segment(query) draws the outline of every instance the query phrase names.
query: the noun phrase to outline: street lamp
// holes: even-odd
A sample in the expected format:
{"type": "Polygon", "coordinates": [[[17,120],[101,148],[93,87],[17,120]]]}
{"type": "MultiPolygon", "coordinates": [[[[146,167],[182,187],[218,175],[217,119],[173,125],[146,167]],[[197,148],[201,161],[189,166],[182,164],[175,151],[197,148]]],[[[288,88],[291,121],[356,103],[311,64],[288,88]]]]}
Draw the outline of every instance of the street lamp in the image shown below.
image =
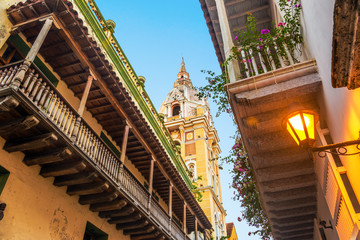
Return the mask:
{"type": "Polygon", "coordinates": [[[340,155],[354,155],[360,153],[360,139],[354,140],[322,146],[314,147],[315,141],[315,127],[318,121],[318,116],[316,112],[309,110],[304,109],[301,105],[297,104],[292,104],[290,107],[290,113],[284,118],[283,122],[283,126],[290,134],[299,147],[303,147],[301,148],[309,149],[313,152],[317,152],[320,157],[326,157],[325,152],[340,155]],[[346,146],[356,145],[358,151],[354,153],[348,153],[346,146]]]}

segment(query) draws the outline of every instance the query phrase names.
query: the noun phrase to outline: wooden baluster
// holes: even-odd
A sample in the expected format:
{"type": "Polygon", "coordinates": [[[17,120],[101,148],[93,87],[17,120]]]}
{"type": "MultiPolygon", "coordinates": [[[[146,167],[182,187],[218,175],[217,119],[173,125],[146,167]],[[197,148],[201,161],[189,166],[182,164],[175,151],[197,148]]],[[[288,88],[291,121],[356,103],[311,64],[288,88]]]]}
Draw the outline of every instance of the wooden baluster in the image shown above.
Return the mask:
{"type": "Polygon", "coordinates": [[[11,75],[13,71],[13,67],[10,67],[5,76],[3,81],[3,85],[6,85],[8,79],[11,75]]]}
{"type": "Polygon", "coordinates": [[[36,106],[37,106],[41,98],[45,88],[45,84],[41,84],[38,92],[35,98],[35,101],[34,102],[36,106]]]}
{"type": "Polygon", "coordinates": [[[60,127],[65,133],[65,131],[66,123],[68,119],[69,112],[69,108],[65,107],[64,115],[62,119],[62,121],[60,127]]]}
{"type": "Polygon", "coordinates": [[[81,123],[80,130],[78,136],[77,143],[80,148],[81,148],[81,145],[83,137],[85,132],[85,128],[83,123],[81,123]]]}
{"type": "Polygon", "coordinates": [[[56,111],[59,105],[60,101],[60,100],[55,94],[53,95],[55,99],[55,103],[51,112],[50,118],[51,120],[55,119],[56,111]]]}
{"type": "Polygon", "coordinates": [[[71,137],[70,133],[71,123],[73,119],[73,115],[70,109],[69,111],[69,115],[68,113],[67,121],[66,121],[64,130],[65,134],[69,136],[70,137],[71,137]]]}
{"type": "Polygon", "coordinates": [[[17,73],[18,66],[13,67],[15,68],[10,68],[11,71],[10,74],[9,73],[6,79],[5,84],[6,86],[10,84],[11,82],[11,81],[15,75],[16,71],[17,73]]]}
{"type": "Polygon", "coordinates": [[[60,115],[58,121],[58,125],[61,130],[62,128],[62,124],[66,116],[67,111],[67,107],[66,107],[65,103],[63,103],[61,113],[60,111],[60,115]]]}
{"type": "Polygon", "coordinates": [[[294,65],[294,61],[286,45],[287,44],[283,44],[283,46],[287,55],[287,57],[289,61],[290,65],[294,65]]]}
{"type": "Polygon", "coordinates": [[[47,107],[46,112],[47,115],[50,119],[51,112],[53,107],[54,107],[56,99],[55,98],[53,92],[53,90],[51,90],[47,100],[46,99],[45,107],[47,107]]]}
{"type": "Polygon", "coordinates": [[[85,152],[86,152],[86,149],[85,149],[88,133],[89,130],[88,129],[85,125],[84,123],[85,132],[84,130],[84,135],[82,139],[81,145],[85,152]]]}
{"type": "MultiPolygon", "coordinates": [[[[26,88],[27,88],[32,78],[34,77],[35,71],[33,68],[28,75],[24,83],[22,89],[21,87],[21,91],[25,92],[26,88]]],[[[38,74],[36,74],[36,79],[38,76],[38,74]]]]}
{"type": "Polygon", "coordinates": [[[99,142],[99,152],[98,159],[98,163],[102,168],[103,166],[103,162],[104,152],[104,148],[102,142],[99,142]]]}
{"type": "Polygon", "coordinates": [[[89,154],[90,152],[89,146],[91,137],[91,132],[88,128],[86,139],[84,145],[85,152],[89,154]]]}
{"type": "Polygon", "coordinates": [[[72,138],[73,129],[74,129],[76,121],[76,116],[72,113],[71,112],[71,117],[69,121],[68,132],[69,133],[67,133],[70,138],[72,138]]]}
{"type": "Polygon", "coordinates": [[[30,79],[30,83],[26,89],[25,90],[25,95],[28,96],[29,96],[32,91],[34,86],[36,83],[38,78],[38,74],[37,74],[32,78],[30,79]]]}
{"type": "Polygon", "coordinates": [[[253,57],[253,52],[251,48],[249,51],[249,54],[250,56],[253,69],[254,69],[255,75],[258,75],[259,74],[256,61],[254,55],[253,57]]]}
{"type": "Polygon", "coordinates": [[[259,57],[262,68],[265,74],[266,73],[268,72],[267,68],[265,64],[265,62],[263,58],[261,53],[259,51],[258,53],[259,57]]]}
{"type": "Polygon", "coordinates": [[[282,55],[281,55],[278,47],[275,41],[274,40],[274,44],[275,52],[279,60],[280,64],[282,68],[285,67],[285,64],[283,60],[282,55]]]}
{"type": "Polygon", "coordinates": [[[95,161],[96,163],[98,160],[99,144],[99,142],[97,138],[95,136],[94,139],[94,145],[93,154],[93,158],[95,161]]]}
{"type": "Polygon", "coordinates": [[[9,85],[12,81],[14,77],[18,70],[18,66],[15,66],[13,71],[7,80],[5,84],[5,85],[9,85]]]}
{"type": "Polygon", "coordinates": [[[95,142],[94,139],[94,135],[92,132],[90,135],[88,148],[89,150],[88,154],[90,158],[93,158],[94,150],[94,146],[95,142]]]}
{"type": "Polygon", "coordinates": [[[248,65],[245,52],[242,50],[241,53],[242,62],[244,63],[245,67],[247,70],[248,71],[245,71],[246,76],[247,78],[250,77],[250,69],[248,65]]]}
{"type": "Polygon", "coordinates": [[[0,82],[0,86],[3,86],[4,85],[3,81],[4,83],[4,79],[8,71],[8,69],[3,69],[5,70],[1,70],[0,82]]]}
{"type": "Polygon", "coordinates": [[[57,109],[56,114],[54,118],[54,123],[58,125],[61,114],[63,107],[63,102],[61,99],[57,109]]]}
{"type": "Polygon", "coordinates": [[[266,47],[266,51],[268,56],[268,60],[270,65],[272,68],[272,70],[276,70],[276,66],[271,53],[269,47],[266,47]]]}
{"type": "Polygon", "coordinates": [[[30,94],[30,99],[33,101],[35,97],[36,93],[37,94],[40,83],[41,85],[42,79],[43,78],[39,78],[35,85],[34,86],[34,87],[30,94]]]}
{"type": "Polygon", "coordinates": [[[77,139],[77,136],[79,132],[80,123],[81,121],[81,117],[77,117],[75,121],[74,127],[72,131],[71,138],[74,143],[77,139]]]}
{"type": "MultiPolygon", "coordinates": [[[[48,86],[47,86],[44,91],[44,93],[39,103],[39,105],[43,108],[45,108],[46,104],[45,106],[45,101],[49,96],[48,97],[50,87],[48,86]]],[[[44,86],[46,86],[45,84],[44,86]]]]}

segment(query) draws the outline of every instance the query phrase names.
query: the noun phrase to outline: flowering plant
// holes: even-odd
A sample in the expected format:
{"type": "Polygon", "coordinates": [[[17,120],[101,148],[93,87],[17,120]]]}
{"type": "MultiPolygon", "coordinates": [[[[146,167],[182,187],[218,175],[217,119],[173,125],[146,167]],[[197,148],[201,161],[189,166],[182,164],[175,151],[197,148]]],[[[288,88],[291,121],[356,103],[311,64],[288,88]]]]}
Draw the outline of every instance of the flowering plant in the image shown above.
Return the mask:
{"type": "Polygon", "coordinates": [[[240,61],[240,69],[242,77],[255,75],[256,73],[260,74],[267,70],[274,70],[280,66],[280,56],[283,61],[288,62],[291,60],[297,61],[295,51],[300,43],[302,43],[302,38],[300,30],[300,23],[301,5],[298,0],[279,0],[279,4],[280,10],[283,14],[283,18],[284,22],[279,22],[277,25],[270,29],[266,28],[258,30],[256,18],[251,13],[247,13],[247,23],[244,31],[239,31],[234,39],[235,45],[232,49],[232,53],[225,63],[226,66],[230,60],[235,59],[240,61]]]}
{"type": "Polygon", "coordinates": [[[245,151],[240,137],[236,137],[235,143],[231,151],[230,155],[223,159],[227,163],[229,163],[233,165],[231,172],[233,178],[232,185],[234,189],[234,200],[241,201],[241,207],[243,208],[241,217],[238,217],[238,221],[246,220],[250,226],[253,226],[257,228],[257,230],[253,232],[249,232],[249,236],[253,234],[254,235],[260,235],[261,239],[266,240],[270,239],[271,235],[271,231],[269,223],[264,211],[263,210],[260,203],[259,194],[256,188],[256,183],[254,179],[253,171],[248,161],[248,157],[245,151]]]}

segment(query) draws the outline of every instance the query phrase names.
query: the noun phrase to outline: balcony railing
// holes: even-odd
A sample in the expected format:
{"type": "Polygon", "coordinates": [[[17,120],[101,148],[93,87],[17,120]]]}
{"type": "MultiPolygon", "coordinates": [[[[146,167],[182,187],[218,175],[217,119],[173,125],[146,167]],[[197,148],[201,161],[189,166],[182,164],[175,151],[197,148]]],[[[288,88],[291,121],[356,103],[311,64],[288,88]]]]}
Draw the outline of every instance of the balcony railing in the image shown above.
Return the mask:
{"type": "MultiPolygon", "coordinates": [[[[356,212],[341,177],[347,171],[342,167],[338,167],[331,153],[326,153],[326,159],[318,159],[315,164],[315,166],[319,181],[332,217],[332,222],[334,223],[339,236],[340,240],[346,240],[353,239],[360,234],[359,230],[360,228],[360,212],[356,212]]],[[[328,144],[319,126],[318,125],[317,130],[321,144],[322,145],[326,145],[328,144]]]]}
{"type": "MultiPolygon", "coordinates": [[[[134,176],[126,167],[122,165],[121,161],[84,120],[79,116],[77,112],[48,79],[33,63],[27,72],[23,81],[20,86],[18,91],[20,95],[24,96],[30,103],[38,109],[41,115],[51,122],[54,127],[64,134],[68,141],[72,141],[77,148],[110,179],[118,186],[119,190],[138,203],[145,213],[148,211],[148,203],[150,195],[146,189],[134,176]]],[[[13,82],[24,61],[13,63],[0,67],[0,89],[10,89],[13,82]]],[[[151,203],[150,214],[165,231],[168,231],[170,217],[154,199],[151,203]]],[[[174,226],[171,235],[178,239],[184,239],[186,235],[183,231],[174,226]]]]}
{"type": "Polygon", "coordinates": [[[240,79],[244,79],[257,76],[263,73],[267,73],[282,68],[289,66],[295,65],[297,63],[302,62],[306,60],[305,54],[303,51],[303,46],[299,44],[292,50],[284,43],[278,45],[274,39],[273,45],[271,47],[267,47],[263,48],[261,44],[259,44],[250,48],[243,48],[246,49],[251,49],[247,51],[240,50],[239,58],[240,72],[240,79]]]}

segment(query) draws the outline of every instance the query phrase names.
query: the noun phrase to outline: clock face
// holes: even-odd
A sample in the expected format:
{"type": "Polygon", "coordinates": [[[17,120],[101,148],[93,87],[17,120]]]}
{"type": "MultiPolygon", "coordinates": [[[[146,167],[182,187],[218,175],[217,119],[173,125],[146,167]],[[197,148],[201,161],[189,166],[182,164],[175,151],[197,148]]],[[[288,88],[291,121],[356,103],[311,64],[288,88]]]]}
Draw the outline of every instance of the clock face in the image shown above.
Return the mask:
{"type": "Polygon", "coordinates": [[[188,140],[192,140],[193,138],[193,133],[187,133],[186,136],[187,141],[188,140]]]}

